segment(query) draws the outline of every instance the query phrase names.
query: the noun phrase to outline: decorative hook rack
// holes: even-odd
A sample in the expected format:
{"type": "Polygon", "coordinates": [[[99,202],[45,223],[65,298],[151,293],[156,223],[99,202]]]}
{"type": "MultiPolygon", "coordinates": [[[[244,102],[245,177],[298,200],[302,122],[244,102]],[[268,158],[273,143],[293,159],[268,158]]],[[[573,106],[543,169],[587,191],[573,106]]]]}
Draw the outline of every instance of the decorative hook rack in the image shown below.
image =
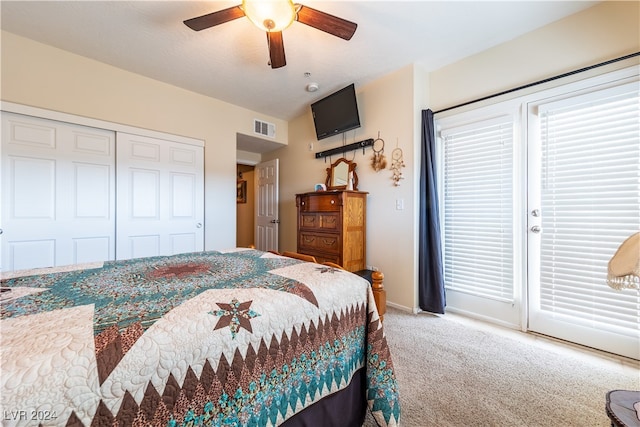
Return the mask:
{"type": "Polygon", "coordinates": [[[328,150],[316,153],[315,156],[316,159],[331,156],[340,153],[344,153],[348,151],[356,150],[362,148],[364,153],[365,148],[373,145],[375,139],[367,139],[347,145],[328,150]]]}

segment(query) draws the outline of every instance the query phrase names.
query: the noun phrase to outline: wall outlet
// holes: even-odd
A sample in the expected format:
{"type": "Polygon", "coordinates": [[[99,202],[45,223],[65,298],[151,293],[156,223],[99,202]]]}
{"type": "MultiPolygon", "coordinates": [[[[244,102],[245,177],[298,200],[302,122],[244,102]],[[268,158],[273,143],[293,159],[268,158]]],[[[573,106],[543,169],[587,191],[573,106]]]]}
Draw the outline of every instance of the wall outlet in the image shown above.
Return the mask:
{"type": "Polygon", "coordinates": [[[368,265],[366,267],[367,270],[376,271],[378,271],[378,268],[376,266],[368,265]]]}

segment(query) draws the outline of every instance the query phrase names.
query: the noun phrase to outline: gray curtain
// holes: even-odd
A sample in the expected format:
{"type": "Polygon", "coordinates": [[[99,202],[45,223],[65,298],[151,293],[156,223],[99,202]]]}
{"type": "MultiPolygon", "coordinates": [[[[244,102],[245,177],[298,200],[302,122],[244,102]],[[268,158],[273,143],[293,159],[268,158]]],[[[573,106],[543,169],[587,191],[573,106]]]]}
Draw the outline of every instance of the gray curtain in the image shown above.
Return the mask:
{"type": "Polygon", "coordinates": [[[419,276],[418,280],[419,296],[419,307],[428,312],[444,314],[446,303],[443,274],[438,198],[436,177],[435,140],[433,112],[429,109],[422,111],[421,162],[420,179],[419,234],[419,276]]]}

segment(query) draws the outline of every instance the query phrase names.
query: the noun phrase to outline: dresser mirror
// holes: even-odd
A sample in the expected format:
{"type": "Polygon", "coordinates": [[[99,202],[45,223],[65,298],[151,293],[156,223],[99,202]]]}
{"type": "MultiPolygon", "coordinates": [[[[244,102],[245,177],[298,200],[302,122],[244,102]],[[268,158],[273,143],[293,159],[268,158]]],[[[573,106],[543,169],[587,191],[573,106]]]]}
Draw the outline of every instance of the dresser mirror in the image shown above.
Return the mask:
{"type": "Polygon", "coordinates": [[[328,190],[345,190],[348,186],[349,173],[351,172],[353,176],[353,190],[357,191],[358,179],[357,175],[355,171],[357,164],[344,158],[340,158],[333,163],[327,170],[326,186],[328,190]]]}

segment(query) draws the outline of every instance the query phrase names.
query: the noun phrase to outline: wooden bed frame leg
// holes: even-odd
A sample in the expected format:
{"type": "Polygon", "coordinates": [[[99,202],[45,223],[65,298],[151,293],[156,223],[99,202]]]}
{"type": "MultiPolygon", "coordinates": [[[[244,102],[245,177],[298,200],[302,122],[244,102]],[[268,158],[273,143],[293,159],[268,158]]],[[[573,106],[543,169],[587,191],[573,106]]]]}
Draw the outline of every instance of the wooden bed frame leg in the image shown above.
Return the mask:
{"type": "Polygon", "coordinates": [[[375,302],[381,322],[384,320],[384,315],[386,312],[386,291],[383,284],[384,274],[379,271],[374,271],[371,276],[372,280],[372,290],[375,302]]]}

